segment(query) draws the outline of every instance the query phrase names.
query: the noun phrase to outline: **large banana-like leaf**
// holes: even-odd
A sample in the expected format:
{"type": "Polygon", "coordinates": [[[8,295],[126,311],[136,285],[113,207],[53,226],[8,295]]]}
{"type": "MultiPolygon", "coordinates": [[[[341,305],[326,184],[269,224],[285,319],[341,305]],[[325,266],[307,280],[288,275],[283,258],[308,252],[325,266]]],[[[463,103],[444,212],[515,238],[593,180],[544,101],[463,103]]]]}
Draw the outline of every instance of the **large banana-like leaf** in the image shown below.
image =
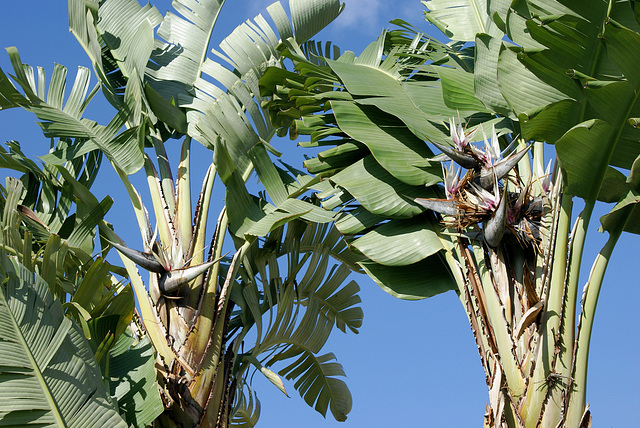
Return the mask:
{"type": "Polygon", "coordinates": [[[558,155],[564,169],[569,193],[591,200],[597,197],[608,166],[630,169],[633,161],[640,153],[637,147],[640,131],[629,124],[637,108],[636,92],[638,81],[633,46],[640,46],[639,25],[632,17],[629,4],[625,2],[616,4],[609,11],[603,2],[594,1],[592,7],[559,8],[550,2],[536,2],[535,7],[542,8],[537,12],[562,13],[537,25],[535,18],[522,14],[525,10],[517,9],[510,14],[510,21],[522,20],[523,24],[515,27],[509,35],[516,38],[516,31],[525,29],[532,40],[538,41],[545,49],[519,56],[512,48],[503,47],[499,56],[498,85],[517,115],[521,115],[523,132],[527,137],[558,143],[558,155]],[[596,131],[607,129],[606,135],[607,143],[594,145],[592,139],[583,139],[583,130],[592,128],[596,131]],[[529,100],[530,105],[524,105],[520,100],[529,100]],[[516,86],[509,82],[522,82],[516,86]]]}
{"type": "Polygon", "coordinates": [[[106,390],[100,372],[87,343],[76,324],[64,316],[60,303],[53,299],[45,282],[2,253],[0,259],[2,270],[2,284],[0,292],[0,323],[2,327],[2,338],[1,343],[3,358],[0,364],[0,415],[4,424],[24,426],[43,425],[78,427],[92,426],[121,427],[127,426],[114,407],[106,390]]]}
{"type": "Polygon", "coordinates": [[[137,104],[145,103],[169,124],[185,123],[179,110],[171,107],[171,103],[187,109],[188,131],[190,135],[211,148],[223,143],[231,156],[233,166],[243,171],[249,164],[245,151],[261,139],[269,141],[274,132],[263,115],[257,82],[266,66],[279,64],[280,59],[275,47],[295,34],[295,41],[301,44],[334,19],[343,10],[338,0],[290,0],[292,25],[280,3],[275,3],[268,8],[280,35],[280,39],[260,14],[255,20],[255,24],[242,24],[222,42],[220,56],[235,69],[234,73],[206,56],[210,36],[224,0],[210,0],[199,2],[177,1],[173,4],[178,14],[168,12],[163,20],[156,9],[149,6],[142,7],[134,0],[109,0],[101,3],[96,12],[92,7],[92,3],[70,0],[70,24],[72,30],[100,71],[99,76],[115,95],[122,96],[122,86],[133,86],[148,83],[151,89],[146,91],[147,101],[136,99],[137,104]],[[153,30],[159,24],[157,37],[152,53],[149,45],[153,30]],[[95,58],[98,48],[102,49],[101,59],[95,58]],[[222,86],[217,88],[209,79],[220,82],[222,86]],[[120,83],[114,82],[115,76],[120,76],[120,83]]]}
{"type": "Polygon", "coordinates": [[[341,365],[332,361],[336,359],[332,353],[316,356],[306,350],[293,346],[286,352],[281,353],[274,357],[269,363],[297,357],[299,358],[278,373],[288,379],[297,379],[294,385],[306,402],[325,417],[328,407],[337,421],[345,421],[352,405],[351,396],[345,382],[337,377],[346,376],[341,365]]]}
{"type": "Polygon", "coordinates": [[[20,56],[15,48],[7,48],[15,73],[15,80],[25,94],[21,94],[8,82],[3,86],[8,91],[3,95],[15,100],[15,106],[20,106],[32,112],[38,117],[45,136],[53,138],[62,138],[77,139],[71,151],[61,150],[51,155],[47,160],[61,164],[98,148],[113,162],[126,172],[133,173],[142,167],[143,158],[141,145],[135,132],[130,131],[118,134],[128,117],[131,105],[125,104],[106,127],[82,117],[89,102],[98,90],[96,85],[89,93],[89,70],[79,66],[75,81],[65,103],[65,93],[67,70],[64,66],[56,65],[50,80],[48,89],[45,93],[46,76],[43,68],[38,67],[35,75],[33,68],[21,62],[20,56]]]}
{"type": "Polygon", "coordinates": [[[287,258],[287,267],[286,276],[280,278],[286,285],[294,281],[297,285],[296,301],[305,305],[318,304],[321,312],[325,314],[330,323],[330,327],[336,326],[345,333],[347,328],[356,333],[361,326],[363,314],[361,309],[356,305],[360,302],[358,285],[352,281],[345,285],[350,270],[355,270],[362,257],[350,251],[336,229],[330,224],[307,224],[299,220],[294,220],[285,227],[278,228],[266,237],[266,242],[262,248],[253,247],[248,254],[247,264],[253,274],[259,274],[256,280],[262,281],[265,288],[265,309],[274,304],[267,291],[274,285],[268,285],[271,279],[283,276],[277,264],[279,258],[287,258]]]}
{"type": "MultiPolygon", "coordinates": [[[[384,49],[385,62],[366,60],[368,69],[359,74],[357,59],[311,63],[295,52],[289,53],[300,74],[294,76],[274,70],[263,79],[263,90],[273,95],[271,118],[280,129],[290,128],[292,136],[311,135],[306,147],[334,146],[305,163],[308,168],[324,175],[330,183],[318,194],[326,208],[344,211],[337,224],[352,245],[369,258],[360,265],[392,295],[407,298],[427,297],[448,289],[457,289],[476,333],[489,324],[492,334],[476,334],[478,346],[486,350],[496,345],[501,356],[500,370],[484,365],[498,392],[505,378],[514,397],[524,403],[513,409],[514,418],[522,417],[522,425],[579,425],[585,411],[586,362],[594,310],[605,266],[622,229],[636,233],[639,143],[638,116],[640,27],[633,2],[527,0],[480,2],[427,2],[429,20],[455,39],[477,42],[475,48],[451,44],[448,52],[414,52],[405,38],[390,38],[384,49]],[[553,267],[540,258],[531,262],[541,269],[550,269],[550,285],[537,294],[546,298],[546,302],[522,302],[504,287],[523,285],[523,271],[513,275],[513,285],[498,251],[481,247],[479,227],[459,227],[465,216],[439,207],[445,225],[454,225],[455,232],[438,226],[415,202],[429,198],[425,206],[439,206],[446,195],[442,186],[410,187],[413,169],[423,167],[406,149],[413,146],[400,139],[385,138],[379,129],[391,122],[381,113],[396,117],[394,136],[409,131],[425,143],[435,142],[445,155],[426,160],[433,163],[453,158],[466,169],[477,169],[439,141],[450,133],[458,148],[476,140],[460,143],[478,123],[487,134],[493,125],[505,128],[496,133],[496,153],[503,151],[514,134],[537,142],[533,168],[527,155],[518,160],[518,175],[505,188],[522,179],[520,189],[549,189],[543,170],[541,142],[556,144],[559,170],[551,199],[564,192],[548,223],[559,225],[541,238],[541,245],[548,246],[546,239],[556,237],[553,267]],[[619,204],[601,221],[611,237],[597,259],[583,296],[584,308],[577,330],[573,328],[577,307],[580,266],[588,222],[597,199],[619,204]],[[541,306],[545,312],[537,340],[544,344],[534,361],[535,371],[515,365],[526,364],[530,354],[514,362],[514,341],[523,341],[521,336],[510,338],[508,323],[522,315],[520,328],[532,320],[541,306]],[[557,372],[569,379],[570,389],[550,388],[542,393],[529,386],[525,394],[522,373],[532,373],[530,386],[557,372]],[[395,74],[393,44],[406,55],[424,60],[413,68],[415,75],[395,74]],[[571,197],[585,198],[586,205],[571,233],[571,197]],[[453,116],[457,109],[465,126],[444,125],[437,113],[453,116]],[[506,309],[516,302],[523,304],[519,314],[506,309]],[[428,271],[431,281],[415,280],[428,271]],[[409,168],[397,167],[404,156],[409,168]]],[[[492,230],[497,214],[482,225],[482,233],[492,230]]],[[[495,423],[500,421],[503,404],[496,403],[495,423]]],[[[448,178],[455,183],[456,171],[449,170],[448,178]]]]}
{"type": "Polygon", "coordinates": [[[155,361],[155,354],[149,338],[145,336],[136,343],[130,330],[124,334],[122,334],[109,353],[109,376],[116,381],[110,381],[111,395],[117,400],[120,411],[127,423],[139,427],[149,426],[164,409],[156,380],[155,361]]]}
{"type": "MultiPolygon", "coordinates": [[[[305,117],[304,122],[295,124],[297,133],[312,135],[310,146],[330,143],[338,147],[320,153],[317,159],[308,160],[304,165],[330,176],[335,188],[327,188],[319,195],[325,207],[331,209],[341,205],[346,208],[337,224],[338,229],[347,234],[349,242],[372,261],[363,261],[361,265],[385,290],[396,296],[408,299],[425,298],[451,289],[455,286],[437,253],[444,248],[437,233],[439,226],[424,230],[423,225],[431,223],[428,218],[415,221],[425,210],[413,200],[418,197],[435,197],[439,191],[424,188],[424,184],[432,185],[442,181],[439,163],[429,164],[433,152],[420,140],[427,135],[437,141],[445,142],[447,137],[438,127],[442,120],[441,110],[434,108],[433,98],[427,102],[423,92],[441,94],[442,88],[429,82],[419,87],[406,82],[399,68],[382,61],[381,54],[371,56],[365,51],[366,60],[352,60],[328,61],[329,68],[306,63],[309,76],[323,76],[344,85],[356,102],[332,100],[328,93],[303,95],[301,90],[289,99],[296,101],[314,97],[319,103],[326,97],[334,115],[325,114],[320,121],[305,117]],[[419,279],[429,269],[434,278],[442,278],[428,287],[419,279]],[[394,273],[384,274],[384,266],[378,264],[403,266],[394,273]],[[353,207],[355,200],[363,209],[353,207]],[[385,218],[394,219],[384,224],[385,218]],[[343,161],[348,153],[348,162],[343,161]]],[[[369,46],[376,52],[381,52],[383,38],[369,46]]],[[[263,79],[264,86],[278,73],[274,71],[263,79]]],[[[441,55],[441,48],[436,42],[434,56],[441,55]]],[[[446,109],[441,97],[438,105],[446,109]]],[[[293,55],[296,60],[304,62],[303,58],[293,55]]]]}
{"type": "MultiPolygon", "coordinates": [[[[338,0],[290,0],[291,22],[279,2],[268,8],[280,38],[261,16],[237,29],[221,45],[222,55],[233,71],[205,57],[210,35],[223,2],[178,0],[172,3],[178,14],[168,13],[164,18],[151,6],[140,6],[135,0],[106,0],[98,3],[70,0],[70,27],[91,58],[108,100],[121,111],[121,120],[130,128],[112,138],[118,142],[136,140],[141,150],[143,144],[154,147],[158,159],[157,170],[150,157],[143,160],[156,213],[160,246],[148,232],[149,222],[139,195],[125,175],[133,172],[111,158],[131,197],[142,232],[146,252],[154,251],[166,274],[175,273],[169,268],[186,266],[203,258],[205,226],[211,189],[216,172],[227,186],[227,209],[221,216],[214,246],[216,252],[221,249],[227,221],[233,234],[247,241],[242,249],[295,218],[327,223],[336,217],[315,204],[294,198],[308,191],[310,178],[296,175],[274,166],[267,151],[274,152],[267,142],[275,133],[264,112],[257,82],[267,65],[280,65],[282,60],[275,46],[284,41],[297,46],[340,14],[341,7],[338,0]],[[188,154],[191,137],[214,150],[214,164],[207,176],[196,214],[196,225],[191,224],[188,154]],[[163,145],[168,137],[187,133],[175,188],[163,145]],[[245,181],[253,167],[271,197],[271,204],[253,197],[245,189],[245,181]],[[153,41],[153,29],[158,26],[157,37],[164,40],[153,41]],[[210,81],[220,82],[216,88],[210,81]]],[[[217,264],[207,280],[193,279],[179,291],[189,302],[185,304],[167,299],[158,291],[166,277],[152,275],[149,286],[152,301],[146,299],[144,287],[132,264],[125,260],[137,293],[150,337],[160,357],[167,364],[176,363],[192,376],[198,375],[190,388],[193,400],[202,409],[214,393],[210,406],[194,418],[210,421],[225,413],[227,386],[234,374],[226,368],[232,364],[225,349],[227,289],[234,281],[239,262],[228,272],[217,264]],[[224,290],[218,288],[218,274],[227,273],[224,290]],[[173,339],[171,345],[167,345],[167,335],[173,339]]],[[[357,305],[357,286],[353,283],[338,291],[346,272],[344,268],[331,273],[323,289],[313,296],[315,278],[307,281],[309,289],[297,306],[309,308],[296,342],[317,353],[334,325],[355,330],[360,326],[362,315],[357,305]]],[[[55,153],[58,162],[74,159],[79,150],[77,141],[69,151],[55,153]]],[[[173,389],[174,377],[167,377],[163,386],[173,389]]],[[[101,231],[112,240],[118,238],[101,225],[101,231]]],[[[334,253],[350,260],[342,249],[334,249],[334,253]]],[[[175,415],[181,411],[176,404],[175,415]]]]}
{"type": "MultiPolygon", "coordinates": [[[[345,420],[347,414],[351,409],[351,395],[344,381],[334,377],[346,375],[339,364],[329,362],[334,356],[330,354],[320,356],[316,355],[326,341],[330,332],[332,323],[320,310],[319,303],[313,299],[305,308],[303,319],[297,322],[297,310],[294,301],[294,289],[290,286],[280,290],[274,295],[277,311],[272,316],[269,328],[253,349],[252,354],[256,356],[270,351],[279,350],[276,355],[264,363],[267,368],[282,360],[299,357],[297,361],[279,372],[289,379],[296,379],[294,386],[309,405],[325,416],[329,406],[336,420],[345,420]]],[[[245,289],[245,294],[250,292],[245,289]]]]}
{"type": "MultiPolygon", "coordinates": [[[[242,174],[251,163],[247,154],[248,150],[260,141],[269,141],[275,132],[262,106],[265,99],[260,96],[258,81],[267,66],[278,66],[282,61],[275,47],[292,35],[291,26],[280,3],[275,3],[268,8],[280,34],[279,39],[261,15],[255,18],[255,24],[238,26],[221,44],[222,56],[235,69],[233,73],[220,64],[209,59],[202,64],[201,73],[208,76],[208,81],[201,77],[195,82],[196,97],[184,100],[181,105],[195,109],[188,114],[191,134],[202,143],[214,149],[216,153],[224,150],[229,157],[217,157],[213,160],[222,171],[221,163],[231,161],[233,166],[242,174]],[[228,93],[210,83],[210,79],[220,82],[224,85],[228,93]],[[217,149],[221,145],[225,149],[217,149]]],[[[300,44],[334,19],[342,11],[338,0],[290,0],[295,42],[300,44]]],[[[226,178],[223,174],[221,178],[226,182],[226,178]]]]}
{"type": "MultiPolygon", "coordinates": [[[[418,34],[411,39],[395,38],[395,32],[372,43],[358,58],[341,57],[338,61],[327,60],[326,64],[312,63],[293,51],[286,53],[301,70],[300,77],[272,69],[261,81],[263,89],[276,95],[272,104],[280,107],[271,119],[279,126],[290,126],[292,133],[310,135],[311,141],[305,147],[335,146],[304,163],[310,171],[321,173],[330,180],[318,195],[326,209],[342,209],[337,225],[352,247],[367,257],[359,264],[384,290],[397,297],[405,299],[421,299],[457,288],[445,258],[449,237],[442,237],[440,223],[417,202],[416,198],[443,198],[443,189],[437,184],[443,180],[440,159],[435,158],[425,140],[443,145],[450,145],[449,129],[443,125],[453,116],[464,115],[471,126],[480,124],[489,132],[493,123],[502,133],[511,133],[515,126],[508,120],[495,121],[493,106],[501,107],[490,95],[476,96],[472,63],[460,47],[446,46],[430,39],[426,44],[418,34]],[[324,114],[312,116],[300,107],[316,104],[324,114]],[[400,51],[420,62],[411,64],[412,76],[400,51]],[[384,40],[401,40],[395,48],[387,48],[384,40]],[[343,90],[322,93],[320,84],[343,90]],[[285,78],[288,91],[278,92],[285,78]],[[298,113],[303,119],[292,123],[291,117],[298,113]],[[432,281],[426,283],[423,279],[427,272],[432,281]]],[[[496,89],[495,76],[493,87],[485,83],[485,93],[496,89]]]]}
{"type": "Polygon", "coordinates": [[[447,265],[438,254],[411,265],[395,266],[381,265],[371,261],[364,261],[360,263],[365,272],[385,291],[394,297],[406,300],[418,300],[423,299],[456,289],[456,284],[450,273],[447,265]],[[429,278],[428,282],[423,281],[425,276],[429,278]]]}
{"type": "MultiPolygon", "coordinates": [[[[131,387],[137,391],[139,386],[134,387],[135,371],[125,374],[115,382],[114,372],[119,378],[121,373],[104,358],[114,343],[121,343],[121,336],[131,321],[134,310],[134,297],[130,287],[125,287],[113,277],[112,272],[124,273],[99,257],[92,259],[96,244],[95,227],[102,222],[111,199],[106,199],[101,203],[91,194],[86,186],[92,184],[100,157],[94,152],[77,158],[60,169],[47,165],[42,169],[24,157],[16,142],[9,144],[10,151],[2,151],[2,166],[25,173],[20,180],[9,178],[6,197],[3,204],[3,225],[13,225],[4,229],[15,231],[4,242],[5,248],[14,250],[29,271],[38,271],[55,297],[63,302],[63,311],[79,324],[96,359],[99,363],[105,378],[110,380],[112,389],[118,383],[120,391],[131,387]],[[28,187],[21,193],[23,184],[28,187]]],[[[147,414],[154,406],[132,394],[116,396],[131,423],[147,414]]],[[[151,383],[140,393],[146,397],[159,399],[156,386],[151,383]]],[[[153,355],[150,353],[151,371],[153,380],[153,355]]],[[[139,349],[128,354],[128,361],[133,356],[139,349]]],[[[136,426],[145,426],[149,419],[136,426]]],[[[64,141],[60,139],[59,146],[64,146],[64,141]]]]}
{"type": "Polygon", "coordinates": [[[495,36],[500,34],[501,30],[497,27],[492,18],[488,8],[488,4],[493,2],[486,0],[457,0],[453,1],[441,0],[422,1],[422,3],[428,10],[425,15],[427,21],[435,25],[452,40],[461,41],[474,41],[477,33],[485,33],[495,36]]]}
{"type": "Polygon", "coordinates": [[[295,198],[294,196],[304,193],[306,186],[301,183],[294,184],[291,175],[275,166],[269,157],[264,144],[258,143],[248,151],[249,158],[253,164],[258,175],[272,199],[273,204],[251,196],[245,188],[244,181],[237,171],[232,173],[227,183],[227,189],[226,202],[230,220],[230,231],[239,236],[264,236],[277,227],[282,225],[291,220],[298,218],[319,223],[326,223],[335,220],[334,215],[309,202],[295,198]],[[285,182],[290,182],[288,190],[285,182]]]}
{"type": "MultiPolygon", "coordinates": [[[[276,200],[276,207],[255,205],[242,188],[249,168],[255,166],[259,174],[267,168],[253,163],[271,163],[258,143],[268,141],[275,133],[261,106],[265,100],[259,94],[258,79],[267,66],[278,66],[282,60],[275,46],[293,36],[292,44],[302,43],[334,19],[343,10],[338,0],[290,0],[291,23],[279,2],[268,7],[280,38],[260,14],[252,23],[241,25],[221,43],[219,56],[232,67],[233,71],[206,56],[210,35],[223,2],[218,0],[198,2],[173,2],[178,14],[168,13],[162,21],[154,8],[140,6],[133,0],[109,0],[101,3],[96,12],[89,2],[82,6],[78,0],[70,0],[70,26],[91,57],[97,44],[102,48],[101,61],[94,61],[94,65],[105,67],[99,75],[105,85],[113,88],[114,94],[120,97],[124,86],[135,111],[146,115],[157,126],[157,118],[179,132],[185,132],[214,151],[214,163],[222,180],[228,187],[227,203],[234,233],[250,236],[263,235],[289,218],[302,217],[309,220],[330,221],[331,217],[316,207],[289,200],[276,200]],[[156,42],[150,57],[142,47],[147,46],[148,31],[138,35],[140,25],[155,27],[159,22],[157,36],[165,40],[156,42]],[[139,73],[141,65],[148,59],[145,75],[139,73]],[[135,89],[144,84],[144,93],[135,89]],[[212,81],[219,82],[220,86],[215,86],[212,81]],[[133,40],[145,40],[137,44],[133,40]]],[[[164,198],[171,211],[173,200],[165,182],[168,176],[160,165],[163,195],[156,195],[158,201],[164,198]]],[[[266,183],[276,183],[272,178],[266,183]]]]}
{"type": "Polygon", "coordinates": [[[335,228],[326,224],[309,224],[296,220],[274,230],[266,237],[263,246],[254,244],[246,254],[246,263],[240,271],[244,284],[233,291],[232,299],[243,310],[231,320],[230,329],[236,329],[242,325],[245,330],[255,325],[257,335],[255,344],[242,360],[242,372],[251,365],[256,367],[284,392],[282,381],[268,368],[281,361],[296,358],[297,362],[279,372],[289,379],[295,379],[295,387],[307,403],[324,415],[330,407],[335,419],[344,420],[351,407],[351,397],[345,383],[335,377],[344,376],[341,365],[328,361],[335,358],[330,354],[318,355],[334,326],[345,332],[347,328],[356,333],[362,322],[362,311],[357,305],[360,301],[357,284],[352,281],[345,284],[350,270],[359,259],[351,254],[335,228]],[[341,261],[340,265],[331,267],[331,259],[341,261]]]}
{"type": "Polygon", "coordinates": [[[250,390],[248,392],[249,397],[248,400],[243,390],[239,388],[236,397],[236,401],[232,418],[231,423],[233,427],[242,428],[252,428],[256,426],[259,420],[261,406],[256,394],[250,390]]]}
{"type": "MultiPolygon", "coordinates": [[[[358,295],[359,287],[355,281],[346,282],[351,270],[355,270],[361,257],[350,250],[336,228],[329,224],[317,225],[310,224],[306,226],[301,237],[296,236],[295,227],[287,229],[286,242],[293,244],[289,248],[293,251],[299,240],[299,251],[303,256],[311,255],[304,276],[299,280],[298,284],[303,303],[308,305],[315,301],[320,305],[320,311],[326,315],[331,323],[345,333],[347,328],[356,334],[362,325],[363,315],[362,309],[356,305],[362,301],[358,295]],[[336,267],[334,264],[328,272],[330,260],[335,260],[341,263],[336,267]]],[[[293,269],[297,268],[292,254],[291,260],[293,269]]]]}
{"type": "MultiPolygon", "coordinates": [[[[16,249],[23,248],[23,231],[28,231],[33,237],[33,243],[28,244],[26,238],[24,244],[32,246],[34,254],[40,253],[55,234],[57,241],[64,243],[64,247],[70,250],[69,259],[61,269],[58,279],[49,283],[55,288],[54,283],[59,280],[75,282],[82,280],[83,274],[79,264],[86,263],[87,268],[92,264],[91,256],[96,249],[95,228],[101,221],[111,204],[110,197],[99,201],[92,195],[88,189],[95,179],[101,156],[98,151],[93,151],[68,163],[65,168],[46,165],[42,168],[24,157],[17,142],[10,142],[8,152],[0,148],[0,166],[23,173],[20,179],[9,178],[10,184],[7,188],[3,210],[6,216],[15,216],[16,223],[6,229],[11,232],[13,237],[4,244],[16,249]]],[[[26,265],[40,265],[42,258],[25,253],[22,262],[26,265]]],[[[68,148],[66,141],[60,139],[57,149],[68,148]]],[[[113,267],[109,266],[110,270],[114,272],[113,267]]],[[[13,221],[7,217],[5,221],[13,221]]]]}
{"type": "Polygon", "coordinates": [[[146,71],[149,78],[149,84],[162,96],[168,100],[185,96],[200,76],[202,64],[205,62],[210,38],[219,13],[226,0],[210,0],[195,2],[180,0],[172,3],[178,14],[167,12],[162,22],[158,28],[157,34],[163,41],[156,39],[154,48],[146,71]]]}

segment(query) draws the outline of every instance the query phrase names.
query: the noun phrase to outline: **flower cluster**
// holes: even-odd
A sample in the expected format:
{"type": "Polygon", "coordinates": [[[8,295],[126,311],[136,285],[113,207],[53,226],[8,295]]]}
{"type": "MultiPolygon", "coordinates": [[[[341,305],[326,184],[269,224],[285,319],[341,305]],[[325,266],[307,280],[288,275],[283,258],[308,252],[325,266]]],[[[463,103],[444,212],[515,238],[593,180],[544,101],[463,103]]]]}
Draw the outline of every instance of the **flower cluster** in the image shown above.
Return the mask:
{"type": "MultiPolygon", "coordinates": [[[[471,143],[477,130],[467,131],[460,124],[456,125],[455,120],[451,118],[450,127],[452,146],[434,143],[451,162],[448,168],[443,167],[446,199],[429,199],[417,198],[416,202],[443,215],[443,223],[460,231],[475,226],[481,226],[483,238],[490,247],[498,247],[505,233],[511,233],[523,244],[536,246],[540,239],[540,222],[545,210],[543,199],[532,195],[531,182],[524,184],[517,174],[509,174],[526,154],[530,146],[513,153],[513,142],[505,149],[501,151],[495,127],[489,140],[483,130],[484,149],[477,147],[471,143]],[[462,176],[462,169],[466,169],[466,173],[462,176]],[[510,186],[515,191],[508,191],[510,186]]],[[[548,191],[548,187],[543,184],[544,192],[548,191]]]]}

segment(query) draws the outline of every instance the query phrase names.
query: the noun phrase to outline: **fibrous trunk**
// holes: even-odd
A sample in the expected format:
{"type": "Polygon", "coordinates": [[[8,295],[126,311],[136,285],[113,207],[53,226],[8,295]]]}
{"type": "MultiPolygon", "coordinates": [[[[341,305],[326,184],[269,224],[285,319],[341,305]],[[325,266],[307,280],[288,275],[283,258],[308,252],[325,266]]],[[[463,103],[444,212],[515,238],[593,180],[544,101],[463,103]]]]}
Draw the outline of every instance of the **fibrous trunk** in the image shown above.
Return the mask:
{"type": "MultiPolygon", "coordinates": [[[[561,179],[558,175],[551,190],[530,185],[542,177],[531,176],[531,169],[516,169],[503,183],[516,193],[529,192],[526,198],[540,200],[543,207],[537,220],[524,216],[508,220],[535,231],[534,239],[525,239],[508,230],[496,245],[489,245],[486,239],[477,239],[487,231],[479,225],[465,224],[464,231],[453,221],[445,217],[444,223],[456,238],[447,257],[458,285],[458,293],[467,313],[485,372],[490,395],[484,419],[484,427],[550,427],[565,426],[567,410],[574,381],[574,342],[575,296],[570,292],[567,262],[571,248],[569,221],[571,214],[571,199],[561,193],[561,179]]],[[[589,408],[582,410],[581,426],[590,426],[589,408]]]]}

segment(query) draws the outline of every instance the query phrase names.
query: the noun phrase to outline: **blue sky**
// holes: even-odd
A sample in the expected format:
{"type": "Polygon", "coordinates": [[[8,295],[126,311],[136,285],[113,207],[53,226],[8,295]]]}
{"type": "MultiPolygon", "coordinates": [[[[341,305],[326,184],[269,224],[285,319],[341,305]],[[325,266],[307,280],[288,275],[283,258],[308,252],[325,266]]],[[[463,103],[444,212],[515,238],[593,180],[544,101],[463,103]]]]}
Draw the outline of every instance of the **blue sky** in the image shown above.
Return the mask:
{"type": "MultiPolygon", "coordinates": [[[[365,321],[359,335],[335,333],[324,350],[334,352],[345,369],[353,398],[353,409],[346,423],[336,423],[330,416],[326,419],[307,406],[290,383],[285,384],[292,398],[288,398],[258,375],[254,376],[254,384],[262,404],[262,417],[259,426],[287,428],[300,427],[458,427],[481,426],[487,398],[484,376],[468,322],[457,297],[451,292],[422,301],[412,302],[398,300],[386,294],[365,276],[354,276],[361,286],[365,321]]],[[[624,235],[614,252],[600,297],[591,345],[588,397],[596,426],[626,427],[637,423],[636,409],[640,396],[637,391],[640,376],[638,332],[633,326],[637,320],[640,285],[636,269],[638,241],[636,236],[624,235]]],[[[45,67],[50,74],[54,61],[67,66],[71,76],[77,65],[92,66],[68,29],[66,1],[24,0],[19,2],[3,2],[0,29],[0,46],[18,46],[23,62],[45,67]]],[[[422,21],[422,6],[418,0],[346,0],[347,8],[337,21],[315,38],[322,40],[331,40],[340,47],[358,52],[377,37],[389,19],[402,18],[434,35],[438,30],[422,21]]],[[[0,111],[0,141],[18,140],[29,155],[44,155],[49,143],[42,135],[32,116],[21,110],[0,111]]],[[[139,243],[139,235],[132,219],[133,213],[121,184],[105,163],[94,191],[101,197],[109,193],[116,201],[108,217],[119,233],[139,243]]],[[[227,0],[212,40],[214,46],[237,25],[265,10],[272,0],[227,0]]],[[[591,264],[605,237],[596,232],[590,234],[580,284],[586,281],[591,264]]],[[[109,105],[95,99],[86,115],[104,124],[113,113],[109,105]]],[[[294,143],[284,140],[273,143],[292,162],[299,162],[301,155],[294,143]]],[[[198,146],[201,164],[196,166],[203,175],[211,154],[198,146]]],[[[0,51],[0,67],[8,73],[11,69],[7,55],[0,51]]],[[[152,2],[163,14],[171,2],[163,0],[152,2]]],[[[133,180],[145,188],[140,176],[133,180]]],[[[591,224],[597,226],[597,214],[591,224]]]]}

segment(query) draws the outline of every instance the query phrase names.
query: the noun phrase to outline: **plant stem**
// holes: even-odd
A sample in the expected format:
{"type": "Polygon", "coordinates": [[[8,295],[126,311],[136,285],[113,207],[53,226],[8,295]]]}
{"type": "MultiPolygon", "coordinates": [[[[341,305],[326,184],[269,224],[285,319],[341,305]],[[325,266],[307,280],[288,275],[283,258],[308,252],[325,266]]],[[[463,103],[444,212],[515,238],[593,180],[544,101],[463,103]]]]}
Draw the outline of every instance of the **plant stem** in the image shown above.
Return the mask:
{"type": "MultiPolygon", "coordinates": [[[[202,297],[197,310],[198,316],[197,316],[190,341],[190,360],[192,360],[194,366],[199,367],[203,360],[205,351],[208,345],[215,324],[216,302],[216,298],[220,268],[220,263],[217,263],[212,266],[205,284],[202,297]]],[[[225,234],[228,223],[228,218],[226,208],[222,209],[214,233],[214,246],[212,256],[214,260],[218,258],[222,255],[225,234]]]]}
{"type": "Polygon", "coordinates": [[[492,331],[498,351],[501,366],[506,379],[511,396],[521,396],[525,390],[524,380],[514,355],[515,346],[508,329],[505,313],[487,267],[484,260],[484,248],[478,244],[473,245],[475,261],[481,279],[487,306],[487,313],[490,325],[488,326],[492,331]]]}
{"type": "Polygon", "coordinates": [[[175,207],[176,199],[174,183],[170,165],[163,141],[159,133],[155,129],[150,132],[150,137],[155,150],[160,177],[161,187],[165,202],[167,205],[169,215],[172,220],[175,213],[175,207]]]}
{"type": "Polygon", "coordinates": [[[219,369],[220,360],[224,357],[224,348],[223,346],[226,327],[225,316],[229,300],[229,293],[233,284],[241,262],[251,243],[245,242],[236,252],[232,260],[222,289],[219,296],[209,343],[203,361],[201,369],[196,378],[191,390],[194,399],[199,403],[204,403],[208,394],[216,373],[219,369]]]}
{"type": "Polygon", "coordinates": [[[488,357],[492,351],[486,332],[488,323],[486,319],[486,307],[484,307],[484,296],[473,296],[473,288],[470,283],[468,287],[460,264],[457,260],[463,260],[462,255],[458,253],[457,258],[453,253],[456,249],[455,245],[453,248],[445,249],[444,254],[457,285],[457,293],[464,310],[467,315],[478,350],[481,359],[481,363],[485,371],[487,383],[490,387],[491,370],[491,366],[488,361],[488,357]]]}
{"type": "Polygon", "coordinates": [[[570,223],[572,207],[572,197],[562,193],[556,233],[551,279],[546,299],[539,346],[541,347],[536,358],[534,372],[529,382],[525,398],[520,411],[527,427],[536,425],[543,407],[547,391],[539,386],[545,384],[551,369],[550,363],[555,351],[555,341],[560,323],[560,316],[562,309],[562,298],[564,293],[570,223]]]}
{"type": "Polygon", "coordinates": [[[577,337],[575,342],[573,366],[572,371],[573,375],[569,383],[567,404],[567,413],[565,426],[578,426],[585,410],[586,398],[587,374],[589,350],[591,336],[597,303],[607,266],[615,246],[633,210],[634,205],[625,207],[620,211],[625,210],[614,228],[609,231],[610,235],[605,245],[595,259],[588,281],[584,289],[582,303],[582,309],[578,323],[577,337]]]}
{"type": "MultiPolygon", "coordinates": [[[[575,338],[575,330],[574,326],[576,314],[577,296],[582,258],[588,227],[596,200],[587,201],[584,209],[577,218],[571,234],[572,238],[569,244],[569,264],[563,289],[561,319],[557,327],[555,353],[549,362],[551,366],[547,376],[552,374],[562,379],[569,379],[571,372],[571,362],[573,355],[573,345],[575,338]]],[[[566,390],[560,387],[549,387],[547,391],[547,407],[544,412],[543,423],[547,422],[553,425],[561,418],[562,407],[558,404],[563,401],[566,390]]]]}
{"type": "Polygon", "coordinates": [[[576,221],[572,242],[570,243],[569,266],[567,273],[567,282],[566,295],[564,299],[564,309],[560,326],[560,342],[565,346],[561,348],[560,356],[560,365],[558,372],[565,376],[569,375],[572,357],[571,346],[575,339],[575,334],[574,325],[576,316],[577,296],[579,285],[580,270],[586,236],[595,203],[595,200],[586,202],[585,208],[581,213],[576,221]]]}
{"type": "MultiPolygon", "coordinates": [[[[191,137],[187,136],[184,140],[182,146],[176,180],[176,187],[177,191],[175,204],[177,208],[175,210],[175,218],[174,220],[183,254],[187,257],[193,257],[193,254],[189,254],[190,243],[194,236],[194,232],[192,222],[191,199],[191,172],[190,163],[191,137]]],[[[210,172],[207,170],[207,178],[210,172]]]]}

